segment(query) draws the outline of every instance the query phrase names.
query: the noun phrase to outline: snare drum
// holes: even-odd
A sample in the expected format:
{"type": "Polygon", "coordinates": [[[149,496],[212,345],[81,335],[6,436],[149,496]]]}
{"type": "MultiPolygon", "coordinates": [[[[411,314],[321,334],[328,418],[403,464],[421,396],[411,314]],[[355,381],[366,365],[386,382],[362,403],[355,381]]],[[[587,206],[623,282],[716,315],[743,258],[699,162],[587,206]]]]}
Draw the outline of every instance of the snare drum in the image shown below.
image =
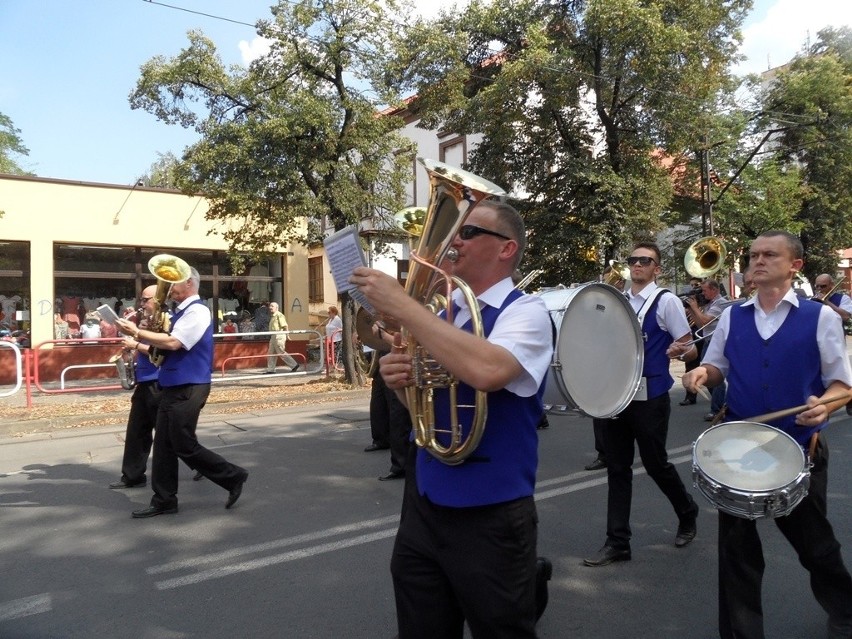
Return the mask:
{"type": "Polygon", "coordinates": [[[729,422],[712,427],[703,433],[693,445],[693,485],[719,509],[734,516],[750,519],[782,517],[789,514],[807,494],[810,476],[809,467],[802,448],[792,437],[782,431],[762,423],[750,422],[729,422]]]}
{"type": "Polygon", "coordinates": [[[567,405],[592,417],[607,418],[619,414],[632,400],[640,384],[644,360],[643,339],[637,317],[624,296],[616,288],[600,283],[590,283],[573,288],[552,289],[538,294],[545,302],[557,330],[557,342],[544,393],[544,403],[557,406],[567,405]]]}

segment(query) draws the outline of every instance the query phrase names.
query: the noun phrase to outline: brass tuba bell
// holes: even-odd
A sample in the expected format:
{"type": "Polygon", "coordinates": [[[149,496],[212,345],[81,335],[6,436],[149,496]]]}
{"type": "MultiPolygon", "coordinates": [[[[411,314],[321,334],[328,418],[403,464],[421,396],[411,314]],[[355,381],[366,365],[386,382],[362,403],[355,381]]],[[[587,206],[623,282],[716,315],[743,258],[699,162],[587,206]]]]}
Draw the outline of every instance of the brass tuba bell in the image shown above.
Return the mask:
{"type": "MultiPolygon", "coordinates": [[[[421,232],[417,248],[411,252],[408,278],[406,282],[406,293],[435,312],[446,310],[446,320],[452,323],[452,308],[447,308],[453,288],[460,289],[472,314],[472,333],[483,337],[483,328],[476,298],[469,286],[460,278],[450,275],[438,267],[446,257],[451,259],[451,245],[469,213],[483,200],[507,195],[503,189],[473,174],[439,162],[417,158],[427,171],[430,182],[430,199],[421,225],[417,219],[414,225],[421,232]]],[[[487,392],[476,391],[473,405],[461,405],[456,401],[458,381],[434,360],[402,326],[406,351],[412,356],[415,385],[406,389],[406,397],[415,433],[415,442],[443,463],[454,465],[462,463],[477,447],[484,433],[487,410],[487,392]],[[436,424],[433,396],[435,388],[448,388],[450,400],[449,424],[436,424]],[[469,428],[465,437],[459,418],[459,410],[472,410],[469,428]]]]}
{"type": "MultiPolygon", "coordinates": [[[[167,254],[159,254],[149,258],[148,269],[157,279],[157,287],[154,295],[155,311],[149,321],[147,329],[155,332],[168,333],[170,328],[170,317],[166,304],[172,284],[183,283],[191,277],[191,268],[187,262],[175,256],[167,254]]],[[[149,360],[156,366],[161,366],[165,358],[165,354],[161,349],[154,347],[149,347],[149,360]]]]}
{"type": "Polygon", "coordinates": [[[684,268],[690,276],[703,279],[711,276],[718,272],[723,266],[728,253],[723,242],[715,236],[706,236],[694,242],[687,250],[684,257],[684,268]]]}

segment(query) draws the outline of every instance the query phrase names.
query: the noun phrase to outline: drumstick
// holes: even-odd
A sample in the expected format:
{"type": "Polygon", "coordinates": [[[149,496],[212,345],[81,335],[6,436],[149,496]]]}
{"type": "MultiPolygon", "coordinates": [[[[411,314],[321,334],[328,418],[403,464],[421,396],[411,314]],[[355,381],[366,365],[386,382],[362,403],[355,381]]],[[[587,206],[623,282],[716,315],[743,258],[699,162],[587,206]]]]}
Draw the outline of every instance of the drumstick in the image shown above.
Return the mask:
{"type": "Polygon", "coordinates": [[[700,385],[696,387],[697,393],[701,395],[703,398],[709,402],[712,401],[711,396],[705,386],[700,385]]]}
{"type": "MultiPolygon", "coordinates": [[[[798,406],[782,410],[764,414],[743,420],[743,421],[763,423],[803,412],[812,407],[807,404],[803,404],[798,406]]],[[[843,394],[830,397],[818,401],[816,405],[823,405],[842,400],[850,400],[850,394],[843,394]]]]}

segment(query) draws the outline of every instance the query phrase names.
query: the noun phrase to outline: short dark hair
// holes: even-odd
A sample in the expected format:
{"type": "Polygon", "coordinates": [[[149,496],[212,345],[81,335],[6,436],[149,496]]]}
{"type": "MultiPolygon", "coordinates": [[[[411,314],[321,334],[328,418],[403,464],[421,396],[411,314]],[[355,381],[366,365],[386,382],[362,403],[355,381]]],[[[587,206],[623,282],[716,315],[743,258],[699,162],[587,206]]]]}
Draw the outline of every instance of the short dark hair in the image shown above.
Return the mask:
{"type": "Polygon", "coordinates": [[[637,249],[642,248],[650,250],[655,253],[655,258],[658,265],[661,265],[661,254],[660,250],[658,246],[655,242],[645,241],[641,241],[635,243],[632,250],[634,251],[637,249]]]}
{"type": "Polygon", "coordinates": [[[488,199],[479,204],[484,208],[488,208],[496,212],[501,231],[517,242],[518,248],[514,265],[515,270],[519,266],[526,248],[526,235],[524,222],[519,212],[514,207],[507,203],[498,200],[488,199]]]}
{"type": "Polygon", "coordinates": [[[783,230],[779,230],[771,230],[760,233],[758,237],[781,237],[785,239],[789,249],[794,259],[803,259],[804,251],[802,243],[798,236],[783,230]]]}

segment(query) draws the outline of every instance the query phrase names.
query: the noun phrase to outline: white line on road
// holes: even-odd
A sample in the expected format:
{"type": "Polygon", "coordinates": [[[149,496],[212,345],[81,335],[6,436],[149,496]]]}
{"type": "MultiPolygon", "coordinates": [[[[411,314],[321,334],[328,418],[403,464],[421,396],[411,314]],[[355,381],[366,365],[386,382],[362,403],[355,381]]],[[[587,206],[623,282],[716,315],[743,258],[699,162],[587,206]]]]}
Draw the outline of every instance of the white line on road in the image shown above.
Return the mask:
{"type": "Polygon", "coordinates": [[[52,605],[51,596],[45,593],[0,604],[0,622],[46,612],[52,611],[52,605]]]}
{"type": "MultiPolygon", "coordinates": [[[[155,587],[160,590],[172,589],[234,574],[268,567],[272,565],[293,561],[389,538],[396,534],[396,526],[389,529],[270,556],[204,570],[184,576],[156,582],[155,587]]],[[[230,550],[222,552],[150,567],[145,570],[149,574],[158,574],[185,569],[189,569],[250,554],[322,539],[338,535],[396,523],[398,515],[364,521],[297,536],[230,550]]],[[[537,492],[534,498],[539,501],[598,486],[607,483],[606,474],[566,486],[537,492]]],[[[541,482],[539,486],[552,486],[576,480],[589,473],[575,473],[541,482]]],[[[672,464],[679,464],[692,460],[692,454],[669,459],[672,464]]],[[[669,451],[675,453],[691,450],[691,445],[669,451]]],[[[645,469],[640,466],[634,469],[634,475],[646,474],[645,469]]]]}

